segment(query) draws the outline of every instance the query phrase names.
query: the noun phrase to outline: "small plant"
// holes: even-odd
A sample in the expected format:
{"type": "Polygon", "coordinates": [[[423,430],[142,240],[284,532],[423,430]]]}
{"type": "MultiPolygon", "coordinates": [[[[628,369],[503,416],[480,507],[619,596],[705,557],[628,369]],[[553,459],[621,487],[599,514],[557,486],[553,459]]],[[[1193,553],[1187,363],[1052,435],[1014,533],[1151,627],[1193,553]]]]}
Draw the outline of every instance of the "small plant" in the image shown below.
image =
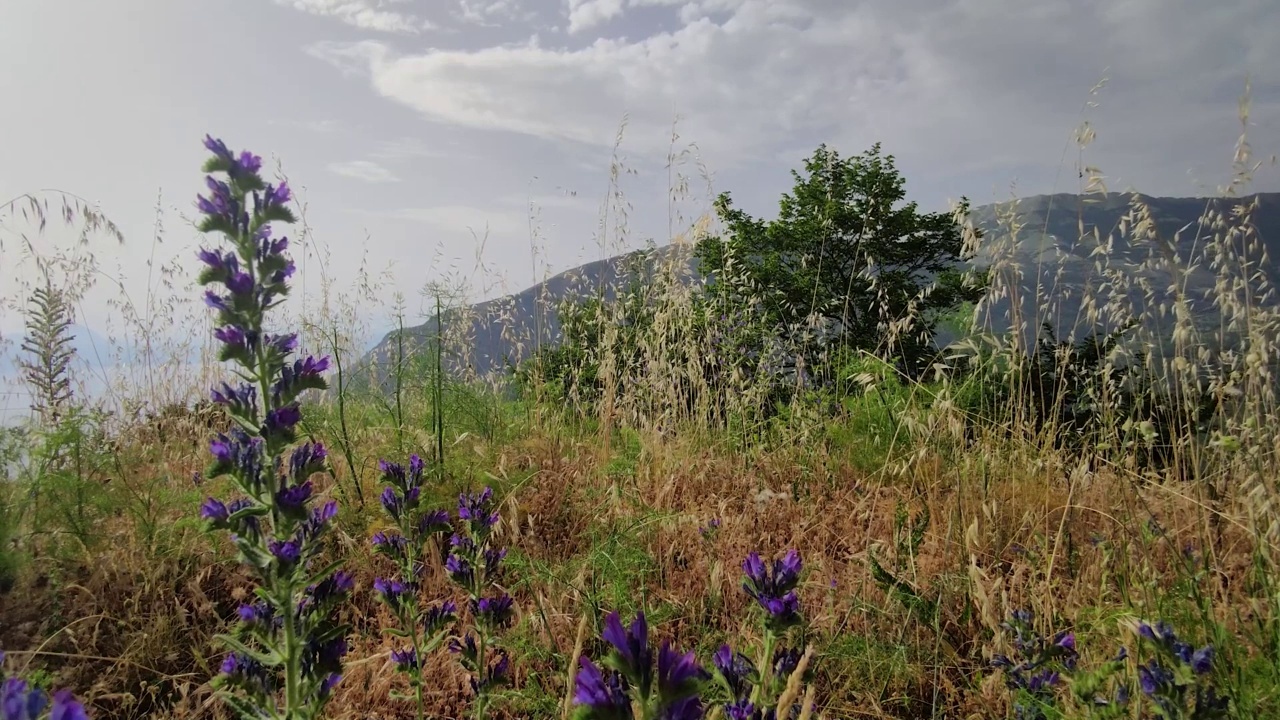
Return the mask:
{"type": "Polygon", "coordinates": [[[773,562],[772,568],[768,567],[758,553],[752,552],[743,563],[744,578],[743,589],[763,611],[763,642],[756,652],[754,662],[747,654],[733,651],[729,644],[722,645],[713,658],[716,678],[729,699],[724,706],[725,715],[732,720],[762,720],[766,718],[795,717],[802,711],[798,695],[799,685],[790,682],[793,675],[798,673],[802,680],[807,670],[808,659],[797,649],[780,645],[789,630],[801,622],[799,599],[795,591],[802,568],[801,558],[795,550],[789,550],[782,558],[773,562]]]}
{"type": "Polygon", "coordinates": [[[27,321],[27,334],[21,346],[30,358],[20,361],[24,378],[32,389],[32,408],[43,427],[56,426],[65,414],[72,399],[70,365],[76,354],[70,333],[73,320],[71,308],[64,293],[56,286],[46,272],[45,284],[34,289],[29,300],[30,309],[27,321]]]}
{"type": "Polygon", "coordinates": [[[1062,674],[1075,669],[1078,658],[1074,633],[1062,631],[1049,640],[1037,632],[1032,625],[1033,615],[1029,610],[1018,610],[1001,626],[1013,634],[1014,657],[998,654],[992,660],[990,665],[1003,670],[1007,687],[1015,693],[1014,716],[1018,720],[1044,720],[1055,706],[1055,692],[1062,682],[1062,674]]]}
{"type": "Polygon", "coordinates": [[[1018,720],[1045,720],[1070,717],[1085,717],[1094,720],[1110,720],[1129,717],[1132,707],[1132,678],[1136,674],[1136,685],[1148,702],[1155,717],[1161,720],[1216,720],[1227,717],[1229,700],[1219,696],[1209,680],[1213,663],[1213,647],[1208,645],[1198,649],[1178,638],[1171,626],[1164,622],[1136,624],[1139,646],[1152,648],[1151,658],[1131,671],[1128,664],[1129,653],[1124,648],[1112,659],[1091,670],[1079,667],[1074,633],[1059,632],[1049,641],[1033,629],[1030,611],[1020,610],[1003,627],[1013,632],[1014,657],[996,655],[990,663],[1004,672],[1007,687],[1015,692],[1014,715],[1018,720]],[[1057,695],[1059,689],[1068,685],[1075,703],[1057,695]]]}
{"type": "Polygon", "coordinates": [[[71,692],[66,689],[55,691],[51,701],[45,691],[32,686],[25,680],[16,676],[8,677],[4,671],[5,654],[0,651],[0,720],[41,720],[45,717],[49,720],[89,720],[84,705],[75,700],[71,692]]]}
{"type": "Polygon", "coordinates": [[[576,676],[574,700],[576,720],[697,720],[703,717],[704,709],[699,693],[701,684],[709,677],[692,652],[681,654],[664,641],[655,659],[649,643],[647,623],[643,613],[638,613],[629,628],[624,628],[619,615],[615,612],[606,617],[603,637],[612,647],[602,669],[584,654],[580,659],[580,670],[576,676]]]}
{"type": "Polygon", "coordinates": [[[479,493],[462,493],[459,498],[455,531],[451,537],[446,569],[451,579],[467,593],[474,631],[452,639],[449,646],[450,651],[458,655],[463,666],[472,676],[470,683],[474,697],[473,714],[477,720],[485,717],[494,690],[509,682],[510,662],[507,651],[498,645],[498,632],[511,623],[514,600],[498,586],[502,561],[506,555],[506,549],[493,546],[492,530],[499,517],[492,505],[492,489],[487,487],[479,493]]]}
{"type": "Polygon", "coordinates": [[[422,459],[416,454],[410,457],[408,468],[383,460],[380,465],[384,480],[388,482],[380,498],[383,507],[396,526],[396,531],[374,533],[372,540],[375,551],[393,560],[399,568],[399,577],[375,579],[375,590],[397,619],[399,627],[386,629],[389,634],[408,640],[409,644],[392,652],[392,658],[399,672],[407,674],[412,687],[419,720],[424,716],[423,691],[423,661],[443,643],[456,618],[456,603],[446,599],[425,612],[418,600],[420,582],[426,567],[425,547],[433,538],[441,536],[449,530],[449,515],[445,510],[425,510],[420,499],[424,466],[422,459]]]}
{"type": "Polygon", "coordinates": [[[224,287],[226,294],[208,289],[204,301],[216,312],[221,361],[238,364],[237,374],[244,382],[235,387],[225,383],[210,394],[214,402],[224,406],[238,427],[212,440],[209,479],[230,474],[243,496],[229,503],[208,497],[200,511],[210,528],[229,531],[241,559],[258,576],[257,601],[240,606],[238,633],[219,637],[231,649],[214,684],[226,702],[242,717],[300,720],[319,716],[340,677],[348,629],[334,620],[333,608],[353,587],[352,577],[333,564],[315,568],[321,539],[337,511],[336,501],[310,508],[315,495],[311,475],[325,468],[326,449],[316,442],[295,447],[285,463],[284,450],[295,441],[301,416],[299,396],[307,390],[324,390],[328,358],[287,361],[297,346],[297,334],[268,334],[265,314],[283,301],[295,264],[286,256],[287,238],[273,238],[270,222],[293,222],[288,184],[266,185],[259,175],[262,159],[246,151],[234,156],[223,142],[206,136],[205,147],[214,155],[204,165],[210,197],[198,197],[202,233],[221,233],[232,244],[231,252],[205,248],[198,253],[205,266],[199,284],[224,287]],[[216,179],[211,173],[224,173],[228,182],[216,179]]]}
{"type": "Polygon", "coordinates": [[[1212,670],[1214,654],[1211,644],[1197,649],[1178,638],[1171,626],[1163,622],[1152,624],[1142,622],[1137,625],[1140,642],[1153,650],[1153,655],[1145,664],[1138,666],[1138,681],[1142,694],[1151,701],[1155,715],[1163,720],[1214,720],[1227,717],[1230,699],[1218,695],[1209,678],[1212,670]]]}

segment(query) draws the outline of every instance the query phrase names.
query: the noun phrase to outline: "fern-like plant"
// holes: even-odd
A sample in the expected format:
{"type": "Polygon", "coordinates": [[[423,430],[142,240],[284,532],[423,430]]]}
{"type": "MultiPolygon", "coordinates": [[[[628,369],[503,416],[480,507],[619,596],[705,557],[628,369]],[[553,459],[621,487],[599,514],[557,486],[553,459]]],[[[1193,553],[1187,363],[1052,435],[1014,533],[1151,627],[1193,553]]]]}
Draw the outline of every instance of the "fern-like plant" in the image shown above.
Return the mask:
{"type": "Polygon", "coordinates": [[[36,288],[30,297],[26,325],[27,332],[21,347],[28,357],[19,361],[24,377],[32,392],[32,408],[43,426],[55,426],[64,415],[72,399],[70,365],[75,355],[71,333],[73,321],[72,309],[65,295],[46,274],[44,285],[36,288]]]}

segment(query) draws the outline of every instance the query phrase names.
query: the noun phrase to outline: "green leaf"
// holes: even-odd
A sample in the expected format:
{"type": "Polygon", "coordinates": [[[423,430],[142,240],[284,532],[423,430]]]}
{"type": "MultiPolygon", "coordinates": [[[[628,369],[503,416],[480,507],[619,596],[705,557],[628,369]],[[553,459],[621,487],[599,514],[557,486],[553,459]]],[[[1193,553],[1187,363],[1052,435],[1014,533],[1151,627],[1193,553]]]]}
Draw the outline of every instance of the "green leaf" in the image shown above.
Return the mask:
{"type": "Polygon", "coordinates": [[[236,652],[249,657],[268,667],[278,667],[283,664],[283,657],[278,653],[273,651],[265,653],[256,649],[252,649],[233,636],[218,633],[215,637],[236,652]]]}

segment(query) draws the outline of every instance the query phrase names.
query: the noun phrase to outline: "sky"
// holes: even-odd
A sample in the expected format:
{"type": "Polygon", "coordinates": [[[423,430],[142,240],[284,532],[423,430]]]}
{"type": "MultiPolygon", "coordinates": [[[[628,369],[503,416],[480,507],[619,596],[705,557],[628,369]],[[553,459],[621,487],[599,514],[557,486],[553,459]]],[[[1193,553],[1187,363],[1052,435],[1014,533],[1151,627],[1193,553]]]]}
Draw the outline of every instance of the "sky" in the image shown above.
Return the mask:
{"type": "MultiPolygon", "coordinates": [[[[94,236],[90,244],[103,281],[78,309],[78,322],[107,336],[123,311],[103,298],[123,289],[143,315],[158,293],[192,296],[193,254],[202,241],[191,225],[206,132],[264,156],[271,172],[283,171],[305,205],[309,236],[297,246],[305,299],[318,297],[324,285],[370,295],[356,312],[375,340],[389,327],[388,308],[396,292],[404,293],[408,323],[428,315],[422,288],[443,279],[469,282],[473,301],[518,289],[582,262],[678,234],[723,190],[751,214],[771,217],[795,167],[822,142],[849,156],[880,142],[905,176],[908,195],[927,210],[942,210],[963,194],[977,204],[1042,193],[1080,190],[1073,132],[1086,118],[1097,135],[1083,157],[1106,175],[1109,189],[1182,196],[1211,194],[1229,178],[1244,82],[1252,79],[1251,143],[1262,161],[1280,148],[1280,3],[1268,0],[547,0],[8,0],[0,5],[0,201],[53,187],[91,200],[121,227],[125,243],[94,236]]],[[[35,271],[14,252],[24,231],[41,248],[63,247],[73,239],[53,226],[34,237],[11,209],[0,212],[0,294],[15,294],[35,271]]],[[[198,332],[188,320],[147,325],[157,335],[198,332]]],[[[1280,190],[1275,167],[1260,170],[1253,190],[1280,190]]],[[[0,333],[11,337],[22,321],[11,309],[0,313],[0,333]]]]}

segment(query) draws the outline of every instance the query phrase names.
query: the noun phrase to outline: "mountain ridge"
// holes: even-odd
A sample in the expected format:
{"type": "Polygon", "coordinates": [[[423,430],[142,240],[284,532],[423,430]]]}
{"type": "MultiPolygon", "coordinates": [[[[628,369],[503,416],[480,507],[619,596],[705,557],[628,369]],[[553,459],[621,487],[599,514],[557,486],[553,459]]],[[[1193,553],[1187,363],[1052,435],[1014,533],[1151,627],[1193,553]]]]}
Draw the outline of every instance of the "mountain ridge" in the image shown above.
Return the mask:
{"type": "MultiPolygon", "coordinates": [[[[1212,197],[1159,197],[1130,192],[1083,195],[1067,193],[1048,194],[970,208],[970,219],[986,236],[982,245],[988,253],[1001,241],[1010,240],[998,222],[1000,214],[1012,212],[1022,229],[1016,243],[1010,246],[1020,269],[1037,268],[1035,280],[1043,285],[1049,279],[1059,295],[1061,317],[1073,315],[1072,298],[1082,296],[1096,280],[1099,244],[1087,235],[1095,230],[1103,243],[1121,225],[1136,199],[1150,210],[1153,229],[1158,237],[1179,239],[1168,244],[1176,254],[1193,257],[1202,228],[1193,236],[1186,235],[1213,203],[1222,203],[1229,212],[1257,198],[1259,208],[1253,220],[1260,246],[1268,257],[1280,252],[1280,193],[1257,193],[1236,198],[1212,197]]],[[[453,372],[465,370],[484,376],[527,358],[539,345],[557,342],[559,332],[557,308],[566,298],[602,291],[607,299],[625,276],[625,263],[646,252],[695,281],[697,277],[692,244],[678,243],[632,251],[565,270],[523,290],[441,313],[448,355],[444,364],[453,372]]],[[[1137,246],[1126,236],[1107,244],[1108,273],[1147,275],[1147,285],[1155,288],[1153,302],[1168,294],[1159,288],[1172,279],[1154,275],[1149,262],[1156,248],[1137,246]]],[[[398,331],[391,331],[366,354],[361,364],[373,370],[391,365],[398,331]]],[[[433,316],[424,323],[404,329],[406,343],[413,352],[433,344],[438,318],[433,316]]],[[[1185,279],[1190,296],[1212,284],[1211,272],[1192,263],[1185,279]]],[[[982,265],[992,260],[980,251],[971,264],[982,265]]],[[[1280,280],[1269,266],[1265,273],[1272,284],[1280,280]]],[[[1036,288],[1036,283],[1023,282],[1028,290],[1036,288]]],[[[991,313],[998,313],[1001,305],[995,302],[991,313]]]]}

